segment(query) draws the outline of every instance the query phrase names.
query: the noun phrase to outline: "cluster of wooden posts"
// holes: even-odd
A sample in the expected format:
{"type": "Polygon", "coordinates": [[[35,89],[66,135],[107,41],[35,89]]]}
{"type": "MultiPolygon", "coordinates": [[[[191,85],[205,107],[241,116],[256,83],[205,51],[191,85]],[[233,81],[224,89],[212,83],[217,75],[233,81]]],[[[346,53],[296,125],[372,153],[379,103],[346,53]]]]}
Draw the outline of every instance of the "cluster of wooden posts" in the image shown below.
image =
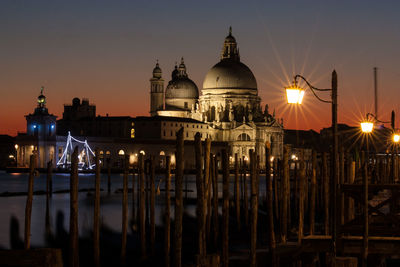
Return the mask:
{"type": "MultiPolygon", "coordinates": [[[[301,255],[303,243],[319,245],[317,235],[333,241],[332,224],[339,226],[336,235],[353,235],[339,229],[360,215],[363,219],[362,234],[362,259],[365,264],[368,256],[369,222],[371,215],[368,211],[369,204],[368,189],[369,184],[392,184],[398,181],[399,173],[399,158],[395,155],[368,157],[364,152],[355,161],[352,155],[340,152],[338,165],[339,171],[339,185],[331,184],[328,153],[321,153],[321,160],[317,162],[317,154],[314,150],[310,161],[305,162],[303,152],[297,162],[290,162],[288,148],[284,148],[283,159],[271,161],[269,144],[265,146],[265,159],[260,159],[254,151],[250,151],[249,163],[235,155],[234,167],[231,171],[227,150],[221,150],[220,158],[211,154],[211,142],[209,138],[202,142],[200,134],[196,134],[194,143],[195,147],[197,202],[197,252],[193,261],[196,266],[229,266],[230,244],[229,240],[230,228],[240,229],[247,228],[249,235],[248,266],[257,266],[260,255],[264,255],[271,266],[280,266],[282,248],[292,246],[294,242],[297,255],[301,255]],[[258,229],[265,228],[267,239],[267,255],[258,253],[260,246],[258,229]],[[363,201],[355,202],[356,197],[345,194],[351,185],[360,185],[363,201]],[[222,219],[219,215],[218,177],[222,171],[222,219]],[[265,171],[265,198],[260,198],[260,174],[265,171]],[[332,186],[336,186],[339,190],[335,200],[331,195],[332,186]],[[258,225],[260,215],[265,217],[265,225],[258,225]],[[331,219],[333,206],[337,208],[336,218],[331,219]],[[265,170],[260,170],[260,160],[265,160],[265,170]],[[233,197],[231,197],[230,185],[233,181],[233,197]],[[230,180],[232,170],[235,178],[230,180]],[[217,169],[221,160],[221,170],[217,169]],[[314,244],[309,241],[317,240],[314,244]]],[[[166,156],[165,180],[164,265],[182,267],[182,239],[184,163],[184,146],[183,129],[177,132],[176,151],[174,220],[171,224],[171,158],[166,156]],[[171,229],[174,233],[171,239],[171,229]]],[[[146,186],[146,172],[144,156],[140,153],[138,163],[137,197],[135,200],[135,173],[132,182],[132,215],[137,217],[142,261],[155,254],[155,206],[156,190],[154,157],[150,157],[147,171],[150,187],[146,186]],[[150,229],[146,230],[146,198],[150,203],[150,229]],[[150,198],[145,197],[149,190],[150,198]]],[[[69,266],[79,266],[78,217],[78,150],[75,149],[72,157],[70,185],[69,266]]],[[[100,266],[100,165],[97,150],[96,157],[93,228],[93,261],[95,266],[100,266]]],[[[129,159],[127,156],[124,160],[122,210],[122,239],[120,259],[121,265],[127,265],[128,196],[129,159]]],[[[30,249],[30,218],[31,218],[35,156],[32,154],[31,161],[25,219],[25,249],[30,249]]],[[[48,166],[47,199],[51,197],[52,185],[51,172],[52,166],[51,161],[48,166]]],[[[327,252],[344,255],[343,246],[332,244],[327,252]]],[[[315,248],[307,246],[306,252],[322,252],[315,248]]],[[[108,191],[110,191],[110,168],[108,168],[108,191]]],[[[300,256],[294,262],[302,261],[300,256]]]]}

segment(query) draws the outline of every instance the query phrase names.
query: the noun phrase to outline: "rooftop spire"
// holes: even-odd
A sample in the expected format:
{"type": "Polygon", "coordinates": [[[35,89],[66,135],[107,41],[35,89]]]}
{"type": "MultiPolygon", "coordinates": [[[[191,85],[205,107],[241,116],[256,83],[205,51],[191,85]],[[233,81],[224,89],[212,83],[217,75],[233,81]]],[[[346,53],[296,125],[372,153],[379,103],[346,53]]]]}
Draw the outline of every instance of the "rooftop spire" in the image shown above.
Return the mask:
{"type": "Polygon", "coordinates": [[[225,39],[221,55],[221,60],[227,59],[231,59],[236,61],[240,61],[239,51],[238,50],[236,40],[232,35],[232,27],[229,27],[229,34],[225,39]]]}
{"type": "Polygon", "coordinates": [[[178,69],[179,71],[179,77],[187,77],[186,68],[185,64],[184,63],[184,59],[182,56],[181,61],[181,62],[178,69]]]}

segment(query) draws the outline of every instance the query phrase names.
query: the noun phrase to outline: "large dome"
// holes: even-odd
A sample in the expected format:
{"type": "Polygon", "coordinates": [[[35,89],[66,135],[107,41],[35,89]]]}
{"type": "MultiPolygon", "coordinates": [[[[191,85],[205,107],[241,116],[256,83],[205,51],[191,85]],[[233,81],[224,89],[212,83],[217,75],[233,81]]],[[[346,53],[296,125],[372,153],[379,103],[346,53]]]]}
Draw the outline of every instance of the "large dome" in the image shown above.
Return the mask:
{"type": "Polygon", "coordinates": [[[179,77],[174,80],[171,81],[166,88],[165,94],[165,98],[167,99],[176,98],[194,98],[198,99],[199,95],[198,89],[196,85],[193,81],[186,77],[179,77]]]}
{"type": "Polygon", "coordinates": [[[203,89],[223,89],[227,90],[234,89],[238,89],[257,90],[257,83],[255,78],[253,74],[249,68],[244,64],[239,61],[230,59],[223,59],[218,63],[211,68],[208,72],[203,83],[203,89]]]}

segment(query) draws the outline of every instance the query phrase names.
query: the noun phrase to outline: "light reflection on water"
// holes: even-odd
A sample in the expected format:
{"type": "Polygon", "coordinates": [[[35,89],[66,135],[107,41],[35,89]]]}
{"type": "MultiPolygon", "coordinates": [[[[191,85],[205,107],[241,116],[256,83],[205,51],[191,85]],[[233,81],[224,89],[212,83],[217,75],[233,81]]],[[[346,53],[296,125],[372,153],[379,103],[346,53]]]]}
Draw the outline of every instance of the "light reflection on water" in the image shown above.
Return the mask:
{"type": "MultiPolygon", "coordinates": [[[[112,174],[111,179],[111,194],[107,194],[107,175],[102,173],[101,180],[101,187],[104,191],[101,192],[101,223],[113,231],[120,233],[122,221],[122,193],[113,193],[118,189],[122,189],[123,174],[112,174]]],[[[0,248],[10,249],[10,221],[12,216],[16,217],[19,222],[19,237],[23,239],[26,196],[17,196],[13,197],[0,197],[0,248]]],[[[45,246],[45,229],[46,199],[46,195],[34,195],[33,200],[31,230],[31,243],[33,247],[41,247],[45,246]]],[[[84,192],[80,192],[78,197],[79,201],[79,236],[86,237],[90,235],[93,223],[93,195],[84,192]]],[[[53,232],[55,230],[57,213],[62,212],[64,216],[64,229],[68,232],[69,224],[69,213],[70,209],[68,193],[53,194],[49,204],[50,219],[53,232]]],[[[27,192],[28,174],[20,174],[0,172],[0,193],[7,192],[27,192]]],[[[156,196],[156,205],[155,209],[157,225],[163,225],[164,201],[165,197],[163,180],[160,185],[161,193],[156,196]]],[[[69,190],[69,174],[59,174],[53,173],[53,191],[64,190],[69,190]]],[[[79,189],[83,189],[94,188],[94,174],[79,174],[79,189]]],[[[196,194],[195,175],[188,175],[186,181],[183,186],[188,189],[187,198],[195,198],[196,194]]],[[[40,176],[35,178],[34,185],[34,191],[46,190],[46,174],[40,174],[40,176]]],[[[185,205],[185,212],[195,217],[195,205],[185,205]]],[[[265,191],[265,180],[262,175],[260,178],[260,197],[265,191]]],[[[131,221],[132,205],[132,195],[128,193],[129,217],[131,221]]],[[[219,178],[219,197],[222,197],[221,175],[219,178]]],[[[163,175],[156,176],[156,185],[158,185],[163,175]]],[[[231,195],[233,195],[233,179],[231,176],[231,195]]],[[[129,175],[129,187],[131,189],[132,175],[129,175]]],[[[174,213],[172,200],[171,213],[171,218],[173,218],[174,213]]],[[[135,176],[135,190],[137,190],[137,176],[135,176]]],[[[171,189],[174,189],[174,183],[172,178],[171,189]]],[[[135,193],[135,204],[137,209],[137,199],[135,193]]],[[[171,197],[174,197],[174,192],[171,192],[171,197]]],[[[184,199],[186,195],[184,191],[183,195],[184,199]]]]}

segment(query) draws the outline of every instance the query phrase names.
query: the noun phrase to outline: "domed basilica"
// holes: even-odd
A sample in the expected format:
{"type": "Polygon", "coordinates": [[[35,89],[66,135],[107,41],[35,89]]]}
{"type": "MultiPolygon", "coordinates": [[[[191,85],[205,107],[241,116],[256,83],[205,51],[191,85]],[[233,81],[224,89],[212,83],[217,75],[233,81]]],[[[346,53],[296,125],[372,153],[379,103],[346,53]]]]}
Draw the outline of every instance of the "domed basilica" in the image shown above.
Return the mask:
{"type": "MultiPolygon", "coordinates": [[[[200,96],[197,85],[189,78],[183,57],[178,67],[176,64],[164,93],[164,82],[158,61],[153,71],[153,76],[150,80],[151,86],[151,94],[150,112],[151,116],[162,116],[191,119],[207,125],[208,135],[214,141],[228,142],[231,156],[237,153],[241,157],[247,157],[250,149],[255,149],[258,155],[263,156],[265,143],[270,142],[272,146],[272,155],[279,158],[282,154],[283,146],[283,122],[278,120],[274,114],[269,114],[268,105],[262,111],[260,98],[258,95],[257,82],[251,70],[241,62],[238,45],[230,27],[229,35],[225,38],[221,54],[220,61],[209,70],[205,77],[200,96]]],[[[188,140],[194,136],[186,136],[188,140]]]]}

